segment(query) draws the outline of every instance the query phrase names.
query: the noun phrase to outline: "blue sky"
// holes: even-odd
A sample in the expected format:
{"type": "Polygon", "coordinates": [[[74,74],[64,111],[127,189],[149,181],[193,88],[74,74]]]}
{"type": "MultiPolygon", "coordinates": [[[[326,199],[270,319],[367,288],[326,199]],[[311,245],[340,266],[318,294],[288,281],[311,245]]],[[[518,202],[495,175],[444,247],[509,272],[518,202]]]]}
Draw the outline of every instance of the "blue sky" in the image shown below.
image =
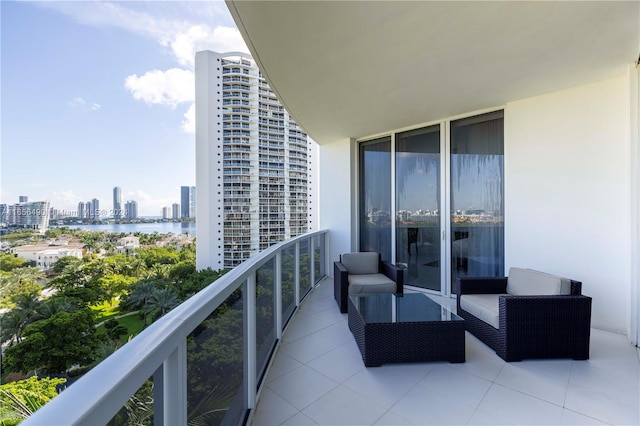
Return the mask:
{"type": "Polygon", "coordinates": [[[248,51],[224,3],[207,1],[99,2],[80,1],[52,2],[25,2],[1,1],[0,203],[16,204],[19,195],[28,195],[30,201],[47,200],[57,209],[76,210],[78,202],[98,198],[102,209],[112,209],[112,187],[121,186],[123,202],[132,198],[138,202],[140,215],[160,216],[162,207],[180,202],[180,185],[195,185],[194,84],[193,64],[196,51],[207,49],[217,51],[248,51]]]}

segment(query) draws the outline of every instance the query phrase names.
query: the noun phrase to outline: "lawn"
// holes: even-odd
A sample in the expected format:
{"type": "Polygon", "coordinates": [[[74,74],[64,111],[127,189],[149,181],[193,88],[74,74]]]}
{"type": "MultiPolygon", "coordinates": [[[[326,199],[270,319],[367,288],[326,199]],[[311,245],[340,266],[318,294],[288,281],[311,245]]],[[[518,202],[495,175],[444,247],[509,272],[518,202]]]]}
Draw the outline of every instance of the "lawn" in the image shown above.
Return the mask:
{"type": "MultiPolygon", "coordinates": [[[[142,319],[138,313],[132,313],[117,319],[118,323],[125,326],[127,329],[127,334],[122,336],[120,340],[121,345],[127,342],[130,336],[133,337],[142,331],[143,327],[142,319]]],[[[105,331],[105,326],[101,325],[95,330],[99,333],[105,331]]]]}
{"type": "Polygon", "coordinates": [[[94,312],[95,318],[96,323],[100,323],[108,319],[116,316],[121,314],[119,303],[119,300],[114,298],[112,301],[112,305],[108,302],[104,302],[101,304],[91,306],[91,310],[94,312]]]}

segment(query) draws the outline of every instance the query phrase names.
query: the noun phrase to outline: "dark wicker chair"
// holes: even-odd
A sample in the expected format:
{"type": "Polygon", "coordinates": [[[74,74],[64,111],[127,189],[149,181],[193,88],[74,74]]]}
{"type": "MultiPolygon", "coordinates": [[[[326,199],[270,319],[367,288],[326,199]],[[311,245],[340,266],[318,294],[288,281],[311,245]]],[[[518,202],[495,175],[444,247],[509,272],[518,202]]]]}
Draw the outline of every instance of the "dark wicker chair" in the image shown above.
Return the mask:
{"type": "MultiPolygon", "coordinates": [[[[342,256],[340,256],[340,260],[335,262],[334,263],[334,297],[340,309],[340,313],[347,313],[348,309],[348,305],[349,283],[348,278],[349,272],[345,265],[342,264],[342,256]]],[[[393,264],[387,261],[382,261],[379,253],[378,256],[378,264],[379,262],[378,272],[384,275],[396,283],[396,293],[399,294],[403,293],[404,281],[404,269],[393,264]]]]}
{"type": "Polygon", "coordinates": [[[576,360],[584,360],[589,358],[591,308],[592,299],[581,294],[581,282],[571,280],[569,295],[516,296],[508,295],[499,296],[499,330],[461,308],[460,299],[463,294],[506,294],[507,278],[499,278],[460,278],[456,279],[457,307],[457,314],[465,320],[466,329],[494,350],[504,361],[518,361],[528,358],[572,358],[576,360]]]}

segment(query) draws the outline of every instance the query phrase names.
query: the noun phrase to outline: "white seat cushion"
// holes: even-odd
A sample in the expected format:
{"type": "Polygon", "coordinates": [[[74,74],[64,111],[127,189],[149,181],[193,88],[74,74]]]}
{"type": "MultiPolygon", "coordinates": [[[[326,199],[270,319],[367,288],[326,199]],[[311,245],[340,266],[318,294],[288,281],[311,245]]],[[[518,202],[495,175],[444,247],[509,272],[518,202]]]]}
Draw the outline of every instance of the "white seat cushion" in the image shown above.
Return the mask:
{"type": "Polygon", "coordinates": [[[367,274],[353,275],[349,274],[348,279],[349,285],[348,290],[349,294],[367,294],[390,293],[396,293],[396,283],[383,274],[367,274]]]}
{"type": "Polygon", "coordinates": [[[460,299],[460,307],[477,318],[499,330],[499,296],[504,296],[507,294],[463,294],[460,299]]]}
{"type": "Polygon", "coordinates": [[[346,268],[349,275],[353,274],[357,275],[364,274],[375,274],[379,272],[379,254],[376,252],[358,252],[356,253],[346,253],[341,255],[341,262],[346,268]]]}
{"type": "Polygon", "coordinates": [[[507,281],[507,293],[513,295],[570,295],[571,284],[569,279],[564,278],[535,270],[512,267],[509,271],[509,275],[507,281]]]}

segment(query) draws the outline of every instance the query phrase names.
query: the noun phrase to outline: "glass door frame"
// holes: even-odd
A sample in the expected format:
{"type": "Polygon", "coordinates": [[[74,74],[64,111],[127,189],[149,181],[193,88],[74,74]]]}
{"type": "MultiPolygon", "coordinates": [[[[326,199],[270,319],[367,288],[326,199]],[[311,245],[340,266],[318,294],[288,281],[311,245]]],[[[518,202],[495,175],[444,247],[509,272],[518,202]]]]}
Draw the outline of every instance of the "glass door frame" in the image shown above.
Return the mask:
{"type": "Polygon", "coordinates": [[[396,252],[397,240],[396,163],[396,135],[401,132],[436,126],[440,126],[440,194],[441,198],[440,215],[440,242],[441,246],[440,255],[440,291],[409,285],[419,291],[446,297],[453,297],[452,291],[452,240],[451,199],[451,123],[458,120],[478,116],[497,111],[504,111],[504,107],[500,107],[452,117],[446,119],[392,131],[356,141],[355,163],[356,167],[356,189],[357,195],[356,212],[357,216],[355,234],[358,248],[359,250],[361,225],[359,219],[361,215],[361,185],[360,178],[361,174],[360,153],[361,144],[389,136],[391,142],[390,153],[390,161],[391,179],[389,183],[391,198],[391,262],[395,264],[397,260],[396,252]]]}

